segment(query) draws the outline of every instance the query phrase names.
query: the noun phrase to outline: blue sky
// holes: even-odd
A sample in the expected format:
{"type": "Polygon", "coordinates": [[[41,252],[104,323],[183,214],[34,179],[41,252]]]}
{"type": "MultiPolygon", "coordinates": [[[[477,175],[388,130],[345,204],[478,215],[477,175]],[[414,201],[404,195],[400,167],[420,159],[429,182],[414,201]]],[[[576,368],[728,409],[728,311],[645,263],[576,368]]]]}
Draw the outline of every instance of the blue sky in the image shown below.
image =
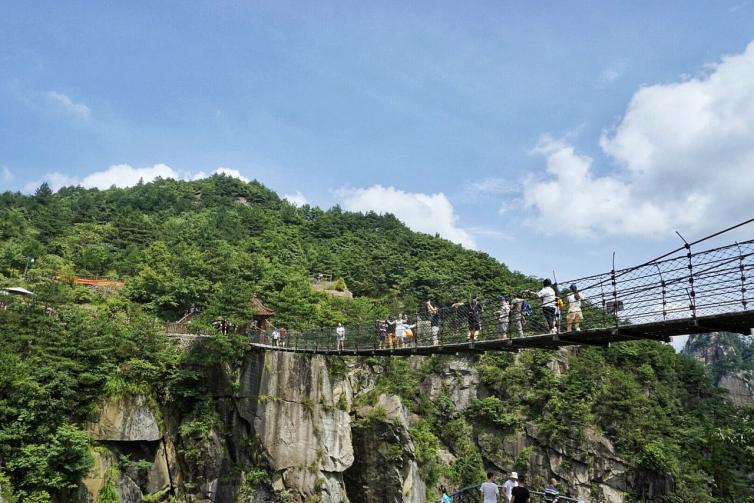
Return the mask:
{"type": "Polygon", "coordinates": [[[358,210],[392,211],[416,230],[436,233],[489,253],[522,272],[564,278],[609,269],[613,249],[618,266],[630,265],[676,246],[675,228],[691,238],[752,216],[754,182],[754,45],[754,1],[680,2],[98,2],[4,2],[0,24],[0,189],[31,191],[41,182],[104,187],[159,175],[192,178],[220,171],[259,181],[299,202],[358,210]]]}

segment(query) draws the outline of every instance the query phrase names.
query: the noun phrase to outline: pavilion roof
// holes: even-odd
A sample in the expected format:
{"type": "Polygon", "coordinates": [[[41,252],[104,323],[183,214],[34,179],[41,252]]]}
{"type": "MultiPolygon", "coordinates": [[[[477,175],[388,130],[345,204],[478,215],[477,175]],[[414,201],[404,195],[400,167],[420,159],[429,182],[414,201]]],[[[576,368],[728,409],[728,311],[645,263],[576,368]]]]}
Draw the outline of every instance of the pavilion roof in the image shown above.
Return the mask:
{"type": "Polygon", "coordinates": [[[271,316],[275,315],[275,311],[264,305],[259,298],[253,296],[250,302],[254,315],[259,316],[271,316]]]}

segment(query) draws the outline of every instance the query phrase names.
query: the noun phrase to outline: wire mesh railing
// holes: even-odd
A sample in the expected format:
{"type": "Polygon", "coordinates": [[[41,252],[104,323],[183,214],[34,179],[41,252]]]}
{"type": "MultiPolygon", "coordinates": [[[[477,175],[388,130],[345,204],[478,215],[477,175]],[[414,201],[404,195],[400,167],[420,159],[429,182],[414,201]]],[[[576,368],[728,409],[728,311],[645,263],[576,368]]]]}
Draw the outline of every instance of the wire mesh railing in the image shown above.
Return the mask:
{"type": "Polygon", "coordinates": [[[417,313],[403,314],[379,320],[362,321],[334,327],[323,327],[300,331],[289,330],[283,337],[273,337],[270,333],[255,331],[249,334],[252,343],[295,350],[332,351],[362,351],[446,345],[456,343],[474,343],[487,340],[521,338],[538,335],[567,333],[569,312],[578,311],[583,319],[578,329],[597,329],[682,320],[694,320],[700,317],[747,311],[753,306],[749,285],[754,267],[754,239],[696,252],[687,244],[679,254],[630,268],[615,270],[561,283],[569,288],[561,289],[555,284],[557,297],[564,300],[564,306],[544,306],[535,291],[501,292],[505,299],[471,299],[443,307],[437,307],[428,302],[417,313]]]}

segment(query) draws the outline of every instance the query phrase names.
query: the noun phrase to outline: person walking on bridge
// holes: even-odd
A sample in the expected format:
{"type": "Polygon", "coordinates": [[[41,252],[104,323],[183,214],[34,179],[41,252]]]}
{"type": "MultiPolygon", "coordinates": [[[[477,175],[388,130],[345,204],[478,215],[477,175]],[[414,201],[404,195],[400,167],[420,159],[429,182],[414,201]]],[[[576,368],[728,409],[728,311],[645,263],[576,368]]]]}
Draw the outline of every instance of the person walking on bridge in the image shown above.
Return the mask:
{"type": "Polygon", "coordinates": [[[395,332],[397,323],[392,316],[389,316],[387,322],[388,347],[392,349],[395,347],[395,332]]]}
{"type": "Polygon", "coordinates": [[[525,478],[523,474],[518,474],[517,486],[512,489],[511,503],[531,503],[531,496],[529,490],[525,486],[525,478]]]}
{"type": "Polygon", "coordinates": [[[480,488],[481,496],[481,503],[498,503],[499,489],[497,485],[493,480],[493,473],[488,471],[487,476],[487,481],[481,484],[480,488]]]}
{"type": "Polygon", "coordinates": [[[444,485],[440,485],[439,491],[442,497],[440,503],[452,503],[451,497],[448,494],[448,492],[444,485]]]}
{"type": "Polygon", "coordinates": [[[379,319],[377,323],[378,339],[379,349],[384,349],[386,341],[387,335],[387,330],[388,324],[387,320],[383,321],[379,319]]]}
{"type": "Polygon", "coordinates": [[[338,323],[336,330],[337,347],[338,351],[342,350],[344,349],[345,335],[345,327],[340,323],[338,323]]]}
{"type": "Polygon", "coordinates": [[[468,325],[468,331],[467,338],[469,342],[474,343],[481,330],[481,323],[483,308],[482,304],[479,302],[476,294],[474,294],[471,300],[466,303],[455,303],[451,306],[454,308],[465,307],[468,325]]]}
{"type": "Polygon", "coordinates": [[[542,303],[543,314],[547,324],[549,333],[553,334],[556,333],[555,317],[556,313],[557,305],[556,295],[555,291],[552,287],[552,283],[550,279],[545,279],[543,282],[543,287],[537,294],[542,303]]]}
{"type": "MultiPolygon", "coordinates": [[[[513,329],[515,330],[518,337],[523,337],[526,324],[526,315],[524,307],[526,303],[528,305],[525,300],[523,294],[519,293],[512,298],[510,320],[513,325],[513,329]]],[[[511,338],[514,336],[511,332],[511,338]]]]}
{"type": "Polygon", "coordinates": [[[440,317],[439,308],[432,304],[431,300],[427,300],[425,306],[428,316],[430,320],[430,326],[432,342],[432,345],[435,346],[439,345],[440,317]]]}
{"type": "Polygon", "coordinates": [[[500,302],[499,309],[495,313],[498,317],[498,334],[501,339],[507,337],[509,325],[509,318],[511,311],[511,306],[507,299],[505,295],[498,296],[498,301],[500,302]]]}
{"type": "Polygon", "coordinates": [[[568,303],[567,324],[567,331],[570,332],[574,327],[576,331],[580,331],[580,325],[583,321],[582,306],[581,308],[582,298],[581,293],[579,292],[576,284],[572,284],[570,287],[570,292],[567,296],[568,303]]]}
{"type": "Polygon", "coordinates": [[[505,498],[506,503],[510,503],[512,496],[512,492],[513,488],[517,486],[517,481],[518,475],[515,471],[511,472],[509,477],[503,485],[503,490],[505,498]]]}
{"type": "Polygon", "coordinates": [[[549,485],[546,486],[544,490],[544,499],[545,503],[558,503],[560,496],[559,492],[556,486],[557,482],[555,478],[551,478],[549,485]]]}

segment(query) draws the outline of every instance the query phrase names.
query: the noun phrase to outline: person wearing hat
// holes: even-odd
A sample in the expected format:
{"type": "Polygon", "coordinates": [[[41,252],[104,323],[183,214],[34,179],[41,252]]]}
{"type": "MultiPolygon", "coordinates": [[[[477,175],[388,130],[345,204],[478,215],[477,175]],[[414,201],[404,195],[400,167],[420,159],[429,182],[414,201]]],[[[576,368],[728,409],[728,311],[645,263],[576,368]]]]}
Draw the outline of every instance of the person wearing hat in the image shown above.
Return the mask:
{"type": "Polygon", "coordinates": [[[510,503],[512,495],[512,489],[517,486],[518,475],[515,471],[510,474],[509,478],[503,485],[503,490],[507,503],[510,503]]]}
{"type": "Polygon", "coordinates": [[[568,304],[568,311],[566,320],[567,324],[567,332],[571,332],[574,327],[576,331],[580,331],[580,325],[583,320],[583,316],[581,307],[582,297],[578,289],[576,284],[570,284],[570,291],[567,296],[568,304]]]}
{"type": "Polygon", "coordinates": [[[517,478],[517,486],[512,489],[512,495],[510,503],[531,503],[531,495],[529,491],[525,486],[525,478],[523,474],[519,474],[517,478]]]}
{"type": "Polygon", "coordinates": [[[508,332],[509,324],[509,317],[511,310],[511,306],[507,299],[505,295],[501,295],[498,297],[499,305],[499,309],[495,313],[498,317],[498,334],[501,339],[506,338],[508,332]]]}

